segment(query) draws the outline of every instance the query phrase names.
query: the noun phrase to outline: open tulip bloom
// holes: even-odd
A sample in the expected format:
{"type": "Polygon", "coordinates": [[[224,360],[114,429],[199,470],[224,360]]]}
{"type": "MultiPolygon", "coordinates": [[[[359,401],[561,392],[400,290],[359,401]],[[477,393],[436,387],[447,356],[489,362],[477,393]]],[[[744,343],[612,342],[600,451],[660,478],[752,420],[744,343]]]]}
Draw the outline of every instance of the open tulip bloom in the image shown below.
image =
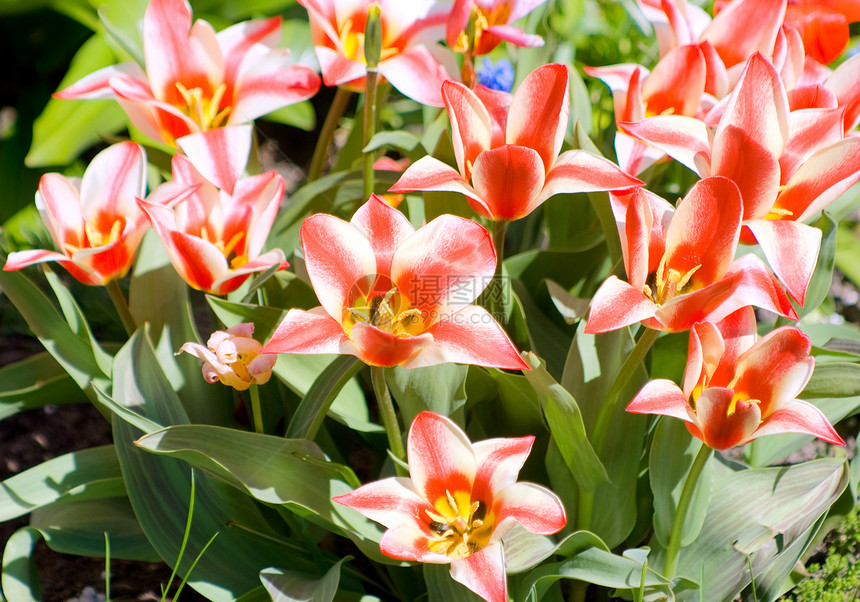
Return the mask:
{"type": "Polygon", "coordinates": [[[691,329],[687,364],[682,389],[671,381],[660,379],[649,382],[635,397],[627,408],[629,412],[666,415],[684,420],[690,432],[711,448],[723,450],[746,443],[760,436],[781,433],[803,433],[813,435],[833,444],[844,445],[843,441],[820,410],[808,402],[796,399],[811,377],[816,362],[809,355],[811,344],[807,336],[794,327],[778,328],[756,341],[756,324],[752,308],[744,308],[730,315],[716,325],[710,322],[699,323],[691,329]]]}
{"type": "Polygon", "coordinates": [[[321,68],[324,83],[328,86],[345,86],[359,90],[364,90],[367,67],[364,54],[364,37],[369,5],[379,5],[382,34],[381,55],[377,72],[404,95],[429,106],[443,106],[439,90],[442,83],[457,73],[457,65],[451,52],[437,44],[444,36],[444,27],[451,9],[450,2],[437,0],[336,0],[298,0],[308,10],[315,52],[321,68]]]}
{"type": "Polygon", "coordinates": [[[209,338],[206,345],[190,342],[183,344],[179,352],[186,352],[203,361],[202,372],[206,381],[210,383],[220,382],[239,391],[247,390],[251,384],[263,385],[268,381],[277,358],[271,355],[260,354],[261,343],[253,338],[254,323],[239,323],[223,331],[216,331],[209,338]]]}
{"type": "Polygon", "coordinates": [[[311,98],[319,89],[319,77],[308,67],[289,64],[288,51],[274,48],[280,39],[281,17],[240,23],[216,33],[211,25],[202,19],[192,23],[191,7],[186,0],[153,0],[148,4],[143,20],[144,72],[137,63],[125,63],[100,69],[56,94],[57,98],[70,99],[114,98],[119,101],[134,126],[151,138],[183,149],[205,174],[209,169],[212,155],[238,168],[229,181],[212,180],[230,191],[246,162],[251,145],[251,134],[248,128],[224,128],[247,123],[284,106],[311,98]]]}
{"type": "Polygon", "coordinates": [[[570,150],[559,155],[568,121],[569,99],[567,66],[551,64],[539,68],[525,78],[512,98],[508,95],[479,86],[474,90],[454,81],[445,81],[442,90],[452,127],[452,139],[457,165],[455,169],[430,156],[425,157],[412,164],[390,190],[396,192],[440,190],[465,194],[472,208],[482,216],[495,221],[519,219],[527,215],[554,194],[622,189],[643,185],[641,181],[626,174],[611,161],[582,150],[570,150]]]}
{"type": "Polygon", "coordinates": [[[510,24],[525,16],[547,0],[455,0],[446,28],[446,40],[449,46],[460,53],[468,51],[474,56],[484,55],[490,52],[503,41],[522,47],[536,47],[544,45],[544,40],[539,36],[526,33],[519,28],[510,24]],[[467,32],[471,21],[474,27],[473,39],[469,40],[467,32]]]}
{"type": "Polygon", "coordinates": [[[496,255],[487,229],[471,221],[444,214],[416,231],[403,214],[373,194],[348,223],[331,215],[317,214],[305,220],[301,229],[302,248],[309,277],[322,305],[310,311],[291,309],[261,352],[266,353],[352,354],[371,366],[402,366],[409,368],[452,362],[515,369],[528,368],[496,320],[485,309],[471,304],[489,283],[495,269],[496,255]]]}
{"type": "Polygon", "coordinates": [[[69,178],[57,173],[46,174],[41,178],[36,197],[36,205],[48,230],[56,243],[59,251],[33,250],[14,252],[9,255],[3,270],[17,270],[37,263],[55,261],[64,267],[80,282],[91,285],[102,285],[125,275],[131,266],[138,246],[149,225],[145,215],[137,205],[137,198],[144,196],[146,185],[146,156],[141,146],[131,142],[122,142],[108,148],[98,154],[89,165],[82,178],[69,178]]]}
{"type": "Polygon", "coordinates": [[[416,417],[410,429],[407,442],[410,478],[394,477],[366,484],[348,494],[335,497],[334,501],[355,509],[388,529],[380,541],[381,552],[395,559],[440,564],[450,564],[453,578],[490,602],[507,601],[504,555],[501,539],[514,525],[519,524],[530,532],[545,535],[557,533],[567,523],[562,501],[554,493],[537,484],[516,482],[517,476],[530,451],[534,437],[491,439],[472,444],[462,430],[448,418],[429,412],[423,412],[416,417]]]}
{"type": "Polygon", "coordinates": [[[667,201],[642,188],[610,197],[619,232],[628,282],[611,275],[594,295],[585,332],[596,333],[614,330],[640,321],[650,328],[667,331],[683,331],[704,320],[718,321],[741,307],[754,305],[793,319],[796,315],[784,291],[765,265],[753,254],[734,259],[740,233],[743,208],[738,188],[729,178],[711,177],[698,181],[675,210],[667,201]]]}
{"type": "MultiPolygon", "coordinates": [[[[224,295],[238,288],[252,273],[266,270],[274,266],[288,267],[283,253],[279,248],[260,254],[276,216],[284,190],[284,179],[274,171],[237,180],[232,195],[219,189],[200,174],[185,156],[175,155],[173,159],[173,181],[160,187],[166,193],[177,187],[192,191],[179,203],[154,203],[150,201],[140,201],[140,206],[147,214],[156,232],[165,246],[176,270],[191,287],[218,295],[224,295]]],[[[160,194],[158,188],[152,196],[160,194]]]]}
{"type": "Polygon", "coordinates": [[[755,54],[749,60],[736,88],[722,109],[722,115],[714,130],[704,121],[689,117],[669,115],[652,117],[635,123],[620,123],[619,127],[659,148],[703,177],[716,175],[729,177],[737,184],[743,199],[743,243],[759,245],[773,270],[796,301],[802,304],[817,260],[822,232],[801,222],[827,206],[860,179],[860,137],[844,135],[843,124],[845,108],[836,106],[789,111],[788,97],[777,70],[761,55],[755,54]]]}

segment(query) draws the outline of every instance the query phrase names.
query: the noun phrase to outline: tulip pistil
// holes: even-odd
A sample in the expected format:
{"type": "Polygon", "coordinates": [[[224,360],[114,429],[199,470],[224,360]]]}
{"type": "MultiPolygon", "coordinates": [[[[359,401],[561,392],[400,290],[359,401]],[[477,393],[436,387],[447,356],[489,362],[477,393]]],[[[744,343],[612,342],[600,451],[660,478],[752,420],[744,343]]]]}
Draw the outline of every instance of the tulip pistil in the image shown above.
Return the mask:
{"type": "Polygon", "coordinates": [[[188,89],[181,82],[176,82],[175,85],[186,105],[179,107],[203,130],[221,127],[225,124],[232,108],[228,106],[223,109],[219,109],[227,89],[225,82],[219,85],[210,98],[206,99],[203,90],[199,87],[188,89]]]}
{"type": "Polygon", "coordinates": [[[471,501],[470,496],[464,494],[458,495],[459,501],[446,490],[446,497],[439,500],[435,508],[438,512],[425,509],[426,515],[430,519],[429,528],[435,537],[428,546],[435,552],[442,552],[453,560],[464,558],[486,547],[493,531],[492,516],[488,516],[488,507],[482,500],[471,501]]]}
{"type": "Polygon", "coordinates": [[[359,298],[354,306],[346,309],[344,317],[344,325],[349,329],[357,322],[368,323],[390,334],[402,338],[419,334],[423,331],[423,322],[421,309],[412,308],[408,299],[394,287],[382,295],[359,298]]]}
{"type": "Polygon", "coordinates": [[[666,257],[664,254],[656,273],[652,275],[649,279],[652,283],[651,285],[647,284],[643,285],[643,293],[652,301],[659,306],[669,301],[679,294],[685,293],[693,275],[701,268],[701,264],[697,265],[685,273],[683,273],[673,268],[666,269],[666,257]]]}

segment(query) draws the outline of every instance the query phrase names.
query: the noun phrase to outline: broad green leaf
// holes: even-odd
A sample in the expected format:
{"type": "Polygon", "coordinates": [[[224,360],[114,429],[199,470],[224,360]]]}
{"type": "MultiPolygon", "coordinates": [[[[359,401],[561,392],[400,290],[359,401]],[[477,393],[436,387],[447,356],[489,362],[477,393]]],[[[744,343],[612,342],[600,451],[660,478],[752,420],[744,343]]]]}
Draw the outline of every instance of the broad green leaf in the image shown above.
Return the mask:
{"type": "Polygon", "coordinates": [[[91,343],[74,332],[44,294],[25,276],[20,272],[12,271],[0,271],[0,288],[12,302],[25,320],[35,336],[40,340],[50,354],[63,366],[79,387],[90,395],[89,384],[94,381],[104,388],[110,384],[97,359],[91,343]]]}
{"type": "MultiPolygon", "coordinates": [[[[285,561],[298,570],[313,570],[313,562],[307,553],[300,553],[286,542],[282,544],[283,536],[273,531],[257,504],[249,497],[218,479],[199,473],[196,477],[195,509],[185,553],[180,563],[180,574],[185,574],[211,538],[217,533],[214,541],[202,556],[190,576],[189,585],[215,602],[229,601],[258,586],[257,575],[262,569],[285,561]]],[[[176,563],[185,530],[191,490],[191,468],[181,461],[142,452],[133,442],[142,435],[141,431],[115,415],[113,421],[113,431],[118,455],[127,486],[128,495],[142,529],[161,558],[171,566],[176,563]]],[[[114,366],[114,400],[157,424],[171,425],[187,423],[187,415],[159,365],[155,353],[142,330],[138,331],[117,354],[114,366]]]]}
{"type": "MultiPolygon", "coordinates": [[[[681,550],[678,573],[693,579],[703,579],[703,597],[708,600],[731,600],[750,582],[749,561],[754,575],[760,575],[777,562],[788,568],[783,575],[783,580],[802,552],[793,544],[799,539],[807,539],[809,530],[844,490],[848,481],[847,463],[842,459],[829,458],[786,467],[772,468],[759,468],[730,472],[716,482],[702,530],[692,543],[681,550]]],[[[699,600],[698,595],[692,595],[689,600],[699,600]]]]}
{"type": "Polygon", "coordinates": [[[408,427],[419,413],[428,410],[451,418],[462,427],[465,423],[464,409],[466,401],[465,384],[469,366],[448,363],[423,368],[407,369],[398,366],[385,370],[386,381],[402,415],[404,425],[408,427]]]}
{"type": "Polygon", "coordinates": [[[56,501],[65,495],[74,494],[78,495],[103,493],[124,496],[121,480],[121,475],[114,446],[103,446],[69,453],[54,458],[10,477],[4,481],[0,487],[0,521],[10,520],[56,501]],[[115,487],[119,479],[119,488],[115,487]]]}
{"type": "Polygon", "coordinates": [[[530,532],[518,524],[503,536],[502,541],[506,570],[509,574],[520,573],[536,566],[554,553],[558,547],[552,538],[530,532]]]}
{"type": "MultiPolygon", "coordinates": [[[[63,100],[51,98],[34,124],[32,145],[25,161],[28,167],[67,165],[84,150],[124,129],[126,122],[125,114],[118,104],[111,100],[63,100]]],[[[104,37],[97,34],[90,38],[76,54],[67,73],[57,89],[63,89],[92,72],[115,62],[114,54],[105,44],[104,37]]]]}
{"type": "Polygon", "coordinates": [[[602,483],[609,481],[609,477],[588,439],[579,407],[574,397],[553,379],[533,353],[527,353],[526,360],[532,370],[522,372],[524,376],[534,388],[538,398],[541,402],[545,416],[554,440],[571,473],[581,487],[593,489],[602,483]]]}
{"type": "Polygon", "coordinates": [[[374,135],[362,150],[363,153],[372,152],[379,149],[387,147],[403,151],[406,155],[420,145],[420,141],[418,137],[409,132],[403,131],[383,131],[374,135]]]}
{"type": "Polygon", "coordinates": [[[550,319],[535,302],[519,279],[513,279],[511,283],[513,289],[514,311],[522,320],[528,336],[529,348],[541,357],[546,359],[548,371],[559,379],[562,373],[564,365],[563,358],[570,344],[571,337],[550,319]]]}
{"type": "Polygon", "coordinates": [[[329,569],[321,579],[315,579],[293,571],[281,571],[273,569],[266,569],[260,573],[260,579],[263,583],[273,602],[331,602],[336,594],[340,578],[341,565],[348,558],[342,558],[329,569]]]}
{"type": "Polygon", "coordinates": [[[0,420],[25,410],[40,408],[50,404],[88,403],[88,398],[77,386],[62,366],[48,352],[41,352],[0,368],[0,420]]]}
{"type": "Polygon", "coordinates": [[[423,571],[424,580],[426,584],[429,602],[479,602],[483,599],[450,576],[450,564],[423,564],[423,571]]]}
{"type": "MultiPolygon", "coordinates": [[[[701,441],[691,436],[681,420],[670,418],[665,418],[660,420],[652,440],[649,457],[649,478],[653,495],[654,515],[654,530],[657,537],[664,546],[668,544],[679,499],[691,466],[702,445],[701,441]]],[[[704,521],[713,485],[713,459],[709,459],[699,478],[684,522],[681,539],[681,546],[691,543],[698,534],[704,521]]]]}
{"type": "Polygon", "coordinates": [[[110,36],[108,40],[114,43],[116,50],[126,53],[140,65],[144,65],[142,22],[145,10],[148,4],[148,0],[88,0],[93,7],[97,9],[101,23],[110,36]]]}
{"type": "Polygon", "coordinates": [[[799,397],[809,399],[860,396],[860,364],[844,362],[829,362],[827,363],[817,363],[812,376],[809,382],[799,397]]]}
{"type": "Polygon", "coordinates": [[[19,602],[42,602],[41,587],[33,551],[40,535],[39,530],[29,527],[23,527],[12,534],[4,547],[2,559],[2,574],[0,580],[4,600],[19,602]]]}
{"type": "Polygon", "coordinates": [[[298,128],[307,131],[312,131],[316,126],[316,116],[313,106],[310,101],[303,101],[282,108],[267,114],[261,118],[266,120],[298,128]]]}
{"type": "Polygon", "coordinates": [[[636,524],[637,508],[636,495],[639,466],[648,418],[626,412],[625,407],[647,379],[642,366],[637,368],[622,392],[610,416],[604,440],[599,448],[594,442],[592,430],[604,405],[604,401],[622,366],[633,348],[633,343],[627,328],[597,335],[587,335],[582,332],[583,322],[580,327],[569,351],[561,384],[579,403],[586,429],[594,447],[611,480],[597,487],[594,494],[593,513],[589,529],[598,535],[612,548],[624,540],[636,524]]]}
{"type": "Polygon", "coordinates": [[[119,497],[89,500],[62,501],[34,510],[31,519],[31,525],[39,529],[49,547],[56,552],[84,556],[98,557],[105,555],[105,533],[110,541],[111,558],[155,562],[159,559],[140,527],[127,498],[119,497]]]}

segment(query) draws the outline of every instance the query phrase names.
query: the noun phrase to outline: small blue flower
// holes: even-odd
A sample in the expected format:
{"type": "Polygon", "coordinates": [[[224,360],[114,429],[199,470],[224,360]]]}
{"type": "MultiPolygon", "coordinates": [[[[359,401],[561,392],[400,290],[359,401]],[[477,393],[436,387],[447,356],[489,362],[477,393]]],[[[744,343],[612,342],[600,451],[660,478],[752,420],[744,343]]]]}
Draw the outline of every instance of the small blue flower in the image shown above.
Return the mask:
{"type": "Polygon", "coordinates": [[[477,73],[478,83],[488,88],[506,92],[510,92],[514,83],[514,70],[510,62],[503,58],[498,60],[495,67],[490,59],[485,57],[483,60],[483,68],[477,73]]]}

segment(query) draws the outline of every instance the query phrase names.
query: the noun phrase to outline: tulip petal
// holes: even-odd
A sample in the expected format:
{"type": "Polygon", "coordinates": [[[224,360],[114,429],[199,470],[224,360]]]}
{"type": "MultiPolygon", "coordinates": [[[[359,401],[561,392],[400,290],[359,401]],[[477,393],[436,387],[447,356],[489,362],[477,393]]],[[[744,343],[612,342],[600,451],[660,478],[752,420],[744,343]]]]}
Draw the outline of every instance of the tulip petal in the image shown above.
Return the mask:
{"type": "Polygon", "coordinates": [[[366,76],[366,67],[363,63],[349,59],[342,54],[331,48],[317,45],[315,51],[321,70],[324,84],[327,86],[337,86],[362,79],[366,76]]]}
{"type": "Polygon", "coordinates": [[[451,124],[451,131],[452,143],[459,171],[467,181],[470,177],[473,165],[479,154],[483,151],[491,148],[492,134],[492,127],[490,115],[480,98],[470,89],[461,83],[448,80],[442,86],[441,92],[445,102],[451,124]]]}
{"type": "Polygon", "coordinates": [[[388,192],[399,193],[410,192],[415,190],[430,191],[444,191],[457,192],[463,194],[482,207],[485,215],[491,215],[490,211],[478,194],[455,169],[431,156],[425,156],[409,166],[394,185],[390,188],[388,192]]]}
{"type": "Polygon", "coordinates": [[[569,76],[566,65],[550,64],[538,68],[525,78],[516,91],[509,110],[506,128],[506,142],[510,145],[526,147],[536,151],[543,162],[544,172],[548,172],[560,151],[568,121],[569,109],[569,76]]]}
{"type": "Polygon", "coordinates": [[[344,309],[355,300],[349,298],[353,287],[364,280],[366,276],[377,274],[374,250],[367,239],[356,227],[333,216],[318,213],[306,219],[301,226],[301,242],[304,250],[307,270],[314,289],[322,305],[333,319],[342,322],[344,309]]]}
{"type": "Polygon", "coordinates": [[[533,435],[519,438],[500,438],[484,440],[473,444],[478,469],[472,491],[473,499],[483,500],[485,503],[496,498],[497,494],[505,488],[516,483],[518,475],[530,452],[534,441],[533,435]]]}
{"type": "Polygon", "coordinates": [[[516,46],[529,48],[540,47],[544,45],[544,40],[540,35],[528,34],[519,28],[511,25],[503,24],[505,25],[492,25],[484,30],[484,34],[489,34],[516,46]]]}
{"type": "Polygon", "coordinates": [[[648,115],[672,114],[693,116],[697,113],[705,87],[706,79],[706,64],[699,46],[686,45],[677,47],[661,58],[642,85],[642,95],[646,105],[648,115]]]}
{"type": "Polygon", "coordinates": [[[451,564],[451,575],[454,580],[462,584],[489,602],[507,602],[507,591],[503,549],[501,544],[496,543],[488,546],[483,549],[464,558],[456,560],[451,564]]]}
{"type": "Polygon", "coordinates": [[[469,440],[461,429],[450,419],[440,415],[425,411],[417,416],[410,427],[407,443],[409,468],[414,487],[421,497],[434,506],[438,501],[446,499],[449,492],[452,496],[458,492],[471,492],[477,468],[475,454],[469,440]]]}
{"type": "Polygon", "coordinates": [[[647,383],[635,396],[625,410],[632,413],[663,415],[681,419],[688,422],[692,419],[687,397],[674,382],[664,379],[655,379],[647,383]]]}
{"type": "Polygon", "coordinates": [[[748,441],[761,422],[761,413],[756,403],[747,403],[743,401],[736,401],[731,413],[734,392],[730,389],[716,387],[712,387],[705,390],[698,398],[696,402],[696,413],[699,427],[703,436],[703,442],[713,449],[725,450],[748,441]]]}
{"type": "Polygon", "coordinates": [[[860,137],[852,136],[817,151],[799,167],[781,191],[774,206],[780,209],[789,211],[792,219],[802,221],[826,207],[860,179],[860,137]]]}
{"type": "Polygon", "coordinates": [[[779,29],[783,22],[786,8],[785,0],[738,0],[727,5],[713,20],[700,37],[702,41],[707,40],[713,45],[722,58],[727,68],[742,62],[755,52],[769,53],[774,46],[779,29]],[[744,36],[738,36],[739,24],[745,24],[744,36]]]}
{"type": "Polygon", "coordinates": [[[404,95],[422,104],[437,107],[445,106],[441,92],[442,84],[451,77],[446,70],[433,54],[425,46],[413,46],[379,63],[379,73],[389,81],[391,85],[404,95]]]}
{"type": "Polygon", "coordinates": [[[347,337],[340,323],[329,316],[322,308],[318,307],[310,311],[291,309],[280,323],[270,339],[258,352],[261,353],[335,354],[346,354],[357,355],[357,348],[347,337]]]}
{"type": "Polygon", "coordinates": [[[781,172],[778,157],[763,147],[747,132],[734,126],[727,126],[714,141],[711,163],[711,175],[724,176],[734,181],[740,191],[744,209],[744,219],[754,219],[764,217],[773,206],[779,191],[781,172]]]}
{"type": "Polygon", "coordinates": [[[235,95],[236,101],[230,114],[229,123],[245,123],[285,106],[309,99],[316,94],[320,86],[320,79],[314,71],[304,65],[288,65],[289,54],[288,50],[271,50],[253,62],[252,66],[241,73],[241,78],[236,84],[235,95]]]}
{"type": "Polygon", "coordinates": [[[584,150],[571,150],[563,153],[557,158],[546,178],[545,184],[538,197],[530,205],[530,211],[545,200],[556,194],[615,190],[619,190],[642,186],[642,181],[624,172],[615,164],[609,160],[584,150]]]}
{"type": "Polygon", "coordinates": [[[857,82],[860,78],[860,55],[854,55],[835,69],[824,84],[827,89],[833,92],[838,101],[838,105],[846,107],[844,126],[846,133],[854,130],[860,121],[860,87],[857,86],[857,82]]]}
{"type": "Polygon", "coordinates": [[[221,189],[232,195],[236,182],[241,176],[247,163],[251,148],[252,126],[247,125],[218,128],[186,136],[177,140],[177,144],[201,175],[221,189]]]}
{"type": "Polygon", "coordinates": [[[637,122],[619,122],[618,127],[625,132],[655,146],[702,177],[710,176],[711,144],[707,127],[702,120],[679,115],[666,115],[648,118],[637,122]]]}
{"type": "Polygon", "coordinates": [[[789,111],[787,95],[779,75],[773,65],[759,54],[754,54],[748,60],[742,75],[730,97],[715,135],[718,139],[726,127],[735,126],[745,131],[768,151],[776,157],[780,156],[788,139],[789,129],[788,115],[789,111]]]}
{"type": "Polygon", "coordinates": [[[119,76],[134,80],[142,87],[149,89],[149,84],[143,71],[137,63],[130,62],[105,67],[87,75],[70,86],[54,94],[54,98],[65,99],[110,99],[116,96],[111,84],[113,79],[119,76]]]}
{"type": "Polygon", "coordinates": [[[220,198],[221,204],[224,209],[223,240],[229,241],[238,236],[245,236],[244,240],[240,245],[246,256],[253,259],[260,254],[277,215],[284,189],[283,176],[272,170],[265,173],[241,179],[236,182],[232,197],[224,195],[220,198]]]}
{"type": "Polygon", "coordinates": [[[274,249],[264,254],[260,255],[249,261],[238,266],[232,267],[225,274],[219,275],[214,279],[209,290],[214,294],[223,295],[233,291],[237,288],[252,274],[258,272],[262,272],[276,266],[280,269],[284,269],[289,266],[281,249],[274,249]]]}
{"type": "Polygon", "coordinates": [[[564,506],[558,496],[546,488],[532,483],[520,482],[511,485],[500,491],[495,500],[494,511],[496,515],[497,525],[492,537],[491,541],[496,542],[502,537],[517,523],[530,532],[543,535],[549,535],[557,532],[565,526],[566,520],[564,506]]]}
{"type": "Polygon", "coordinates": [[[394,252],[416,231],[403,213],[392,207],[374,193],[367,203],[363,204],[355,213],[350,222],[354,226],[368,239],[374,251],[376,258],[376,272],[382,274],[391,274],[391,260],[394,252]]]}
{"type": "Polygon", "coordinates": [[[86,243],[85,229],[85,222],[80,199],[80,180],[68,178],[56,173],[47,173],[40,178],[38,190],[35,195],[36,206],[42,215],[46,226],[60,249],[65,249],[67,245],[78,248],[84,247],[86,243]]]}
{"type": "MultiPolygon", "coordinates": [[[[400,560],[439,564],[447,564],[452,561],[448,556],[430,550],[429,546],[430,540],[427,533],[413,521],[402,523],[386,531],[379,543],[381,552],[390,557],[400,560]]],[[[425,503],[424,508],[430,508],[425,503]]]]}
{"type": "Polygon", "coordinates": [[[216,37],[224,58],[224,81],[234,86],[237,80],[237,76],[249,51],[256,44],[271,48],[276,47],[281,37],[281,16],[270,18],[244,21],[226,28],[217,33],[216,37]]]}
{"type": "Polygon", "coordinates": [[[433,337],[433,343],[427,347],[419,354],[404,364],[404,367],[413,368],[434,365],[442,363],[454,363],[471,364],[502,369],[523,370],[528,368],[507,335],[491,314],[482,307],[471,305],[436,322],[429,332],[433,337]]]}
{"type": "Polygon", "coordinates": [[[779,159],[781,174],[781,184],[785,184],[797,170],[799,166],[811,156],[817,150],[839,141],[843,138],[843,120],[844,108],[835,107],[830,109],[811,109],[792,111],[789,117],[791,135],[785,149],[779,159]]]}
{"type": "Polygon", "coordinates": [[[592,299],[591,306],[584,333],[589,334],[595,334],[614,330],[654,317],[658,307],[640,291],[614,276],[610,276],[597,291],[592,299]]]}
{"type": "Polygon", "coordinates": [[[474,188],[490,211],[490,220],[515,220],[525,216],[533,209],[544,185],[545,176],[543,163],[539,154],[533,149],[520,146],[507,145],[481,153],[475,162],[472,178],[474,188]]]}
{"type": "Polygon", "coordinates": [[[356,355],[364,362],[373,366],[389,367],[404,364],[414,357],[433,342],[433,336],[428,333],[414,336],[398,337],[369,324],[361,321],[352,326],[349,336],[358,350],[356,355]]]}
{"type": "Polygon", "coordinates": [[[751,220],[743,223],[750,230],[764,253],[768,263],[777,277],[785,286],[787,291],[796,302],[803,306],[806,292],[817,262],[822,236],[821,230],[798,222],[783,220],[751,220]]]}
{"type": "Polygon", "coordinates": [[[107,235],[118,218],[123,217],[133,223],[140,210],[135,199],[144,196],[146,187],[146,156],[141,146],[132,142],[122,142],[111,146],[98,154],[89,165],[81,181],[81,203],[86,221],[100,233],[107,235]]]}
{"type": "Polygon", "coordinates": [[[781,408],[765,417],[762,424],[755,433],[756,437],[770,434],[793,433],[799,433],[810,434],[832,444],[845,445],[844,441],[835,430],[821,410],[806,401],[795,399],[783,404],[781,408]]]}
{"type": "Polygon", "coordinates": [[[372,520],[381,524],[388,529],[392,529],[404,523],[416,525],[416,521],[426,517],[426,510],[431,508],[420,495],[410,479],[402,477],[391,477],[368,483],[349,493],[333,497],[334,501],[354,509],[372,520]]]}
{"type": "Polygon", "coordinates": [[[495,270],[496,255],[489,232],[477,223],[457,216],[444,215],[435,219],[414,233],[397,248],[391,260],[391,278],[400,291],[408,296],[412,306],[433,314],[435,319],[441,319],[473,302],[488,284],[495,270]]]}

